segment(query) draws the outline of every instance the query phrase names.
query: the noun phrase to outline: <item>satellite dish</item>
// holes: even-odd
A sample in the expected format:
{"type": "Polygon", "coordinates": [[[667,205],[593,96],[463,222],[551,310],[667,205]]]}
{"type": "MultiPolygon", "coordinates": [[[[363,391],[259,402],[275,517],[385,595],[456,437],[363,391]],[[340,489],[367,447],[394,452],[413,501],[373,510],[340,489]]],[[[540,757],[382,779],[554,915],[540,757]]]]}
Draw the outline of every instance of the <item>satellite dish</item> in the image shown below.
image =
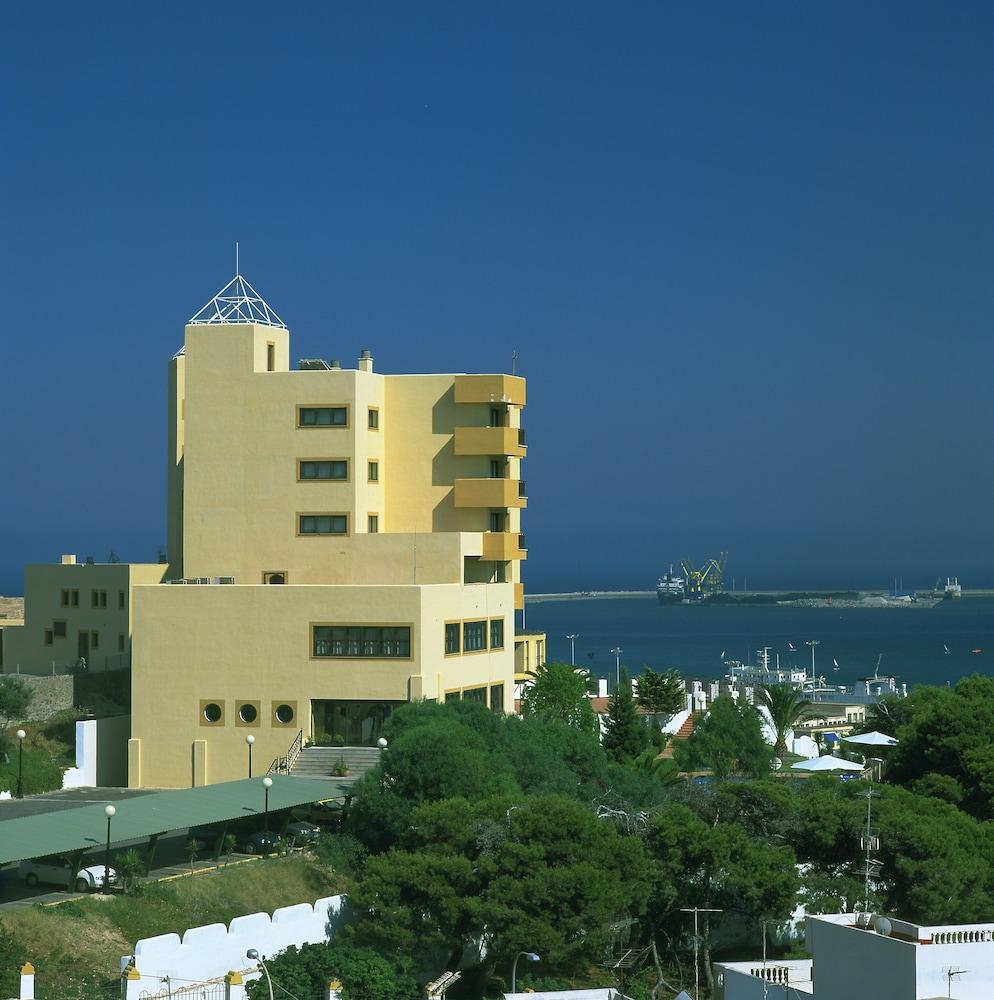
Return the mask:
{"type": "Polygon", "coordinates": [[[876,916],[873,921],[873,926],[880,935],[885,936],[889,936],[892,930],[892,925],[890,920],[883,916],[876,916]]]}

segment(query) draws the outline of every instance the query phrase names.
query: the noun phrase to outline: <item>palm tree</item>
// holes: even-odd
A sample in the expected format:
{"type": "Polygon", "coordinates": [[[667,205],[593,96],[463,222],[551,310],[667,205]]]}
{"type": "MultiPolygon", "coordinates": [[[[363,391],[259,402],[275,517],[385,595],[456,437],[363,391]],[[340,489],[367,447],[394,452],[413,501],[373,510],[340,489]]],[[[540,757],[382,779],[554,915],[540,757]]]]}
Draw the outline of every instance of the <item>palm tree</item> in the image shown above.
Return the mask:
{"type": "Polygon", "coordinates": [[[793,729],[805,711],[812,703],[805,699],[797,688],[786,684],[764,686],[762,690],[765,706],[769,713],[776,736],[775,753],[781,757],[787,752],[786,738],[789,731],[793,729]]]}

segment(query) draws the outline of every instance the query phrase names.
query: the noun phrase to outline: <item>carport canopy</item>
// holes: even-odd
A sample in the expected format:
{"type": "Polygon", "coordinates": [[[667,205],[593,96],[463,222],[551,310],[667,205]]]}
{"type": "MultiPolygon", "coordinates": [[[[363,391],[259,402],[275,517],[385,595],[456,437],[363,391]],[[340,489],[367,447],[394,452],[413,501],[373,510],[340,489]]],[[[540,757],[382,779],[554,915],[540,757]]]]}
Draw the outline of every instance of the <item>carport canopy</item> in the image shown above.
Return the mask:
{"type": "MultiPolygon", "coordinates": [[[[185,789],[155,792],[115,802],[116,813],[111,820],[111,844],[152,837],[175,830],[264,815],[265,806],[264,778],[260,777],[185,789]]],[[[87,851],[106,845],[107,825],[104,803],[0,821],[0,865],[50,855],[87,851]]],[[[344,797],[348,787],[326,779],[271,774],[273,784],[269,791],[269,813],[318,801],[344,797]]]]}

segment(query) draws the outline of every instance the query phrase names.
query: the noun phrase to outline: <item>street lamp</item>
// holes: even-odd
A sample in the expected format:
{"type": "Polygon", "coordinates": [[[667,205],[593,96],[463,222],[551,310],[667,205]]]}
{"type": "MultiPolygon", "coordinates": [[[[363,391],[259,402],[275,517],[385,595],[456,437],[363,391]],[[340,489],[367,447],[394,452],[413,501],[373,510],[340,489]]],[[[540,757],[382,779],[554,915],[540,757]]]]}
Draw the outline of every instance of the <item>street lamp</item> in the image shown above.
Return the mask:
{"type": "Polygon", "coordinates": [[[616,678],[617,676],[616,686],[620,686],[620,656],[623,650],[620,646],[611,649],[611,653],[616,656],[616,678]]]}
{"type": "Polygon", "coordinates": [[[388,746],[388,742],[386,738],[381,736],[376,742],[381,754],[380,763],[381,789],[381,795],[385,790],[385,765],[383,759],[383,757],[388,746]]]}
{"type": "Polygon", "coordinates": [[[575,640],[578,636],[578,634],[569,634],[565,636],[570,641],[571,645],[571,665],[575,666],[575,640]]]}
{"type": "Polygon", "coordinates": [[[252,778],[252,752],[255,739],[254,735],[249,734],[244,738],[248,748],[248,777],[252,778]]]}
{"type": "Polygon", "coordinates": [[[18,729],[16,733],[19,747],[18,760],[18,776],[16,790],[16,798],[23,799],[23,743],[27,733],[22,729],[18,729]]]}
{"type": "Polygon", "coordinates": [[[812,689],[815,685],[815,647],[820,644],[820,640],[810,640],[805,643],[811,647],[811,653],[812,663],[811,667],[812,671],[812,689]]]}
{"type": "Polygon", "coordinates": [[[529,961],[536,962],[540,961],[540,956],[533,952],[525,952],[523,951],[516,954],[512,968],[512,973],[511,992],[513,995],[516,991],[516,968],[518,960],[522,956],[526,957],[529,961]]]}
{"type": "Polygon", "coordinates": [[[112,804],[107,804],[104,810],[107,820],[106,848],[105,853],[105,867],[103,887],[103,894],[106,895],[110,893],[110,854],[111,832],[111,822],[112,818],[116,813],[116,807],[112,804]]]}
{"type": "Polygon", "coordinates": [[[264,789],[265,802],[264,811],[264,829],[268,832],[269,828],[268,823],[268,805],[269,791],[273,784],[272,778],[268,776],[264,777],[262,782],[264,789]]]}
{"type": "Polygon", "coordinates": [[[246,951],[246,958],[257,962],[258,966],[264,973],[266,977],[268,986],[270,1000],[274,1000],[272,983],[268,969],[262,960],[258,951],[253,948],[246,951]]]}

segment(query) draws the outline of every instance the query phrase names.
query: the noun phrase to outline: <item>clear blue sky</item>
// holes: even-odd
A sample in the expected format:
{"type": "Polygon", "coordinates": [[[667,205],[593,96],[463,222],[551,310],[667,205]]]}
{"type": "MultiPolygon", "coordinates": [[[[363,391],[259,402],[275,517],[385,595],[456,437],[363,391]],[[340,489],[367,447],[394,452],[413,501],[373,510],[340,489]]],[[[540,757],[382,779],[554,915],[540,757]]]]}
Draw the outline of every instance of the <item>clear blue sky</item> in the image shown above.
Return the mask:
{"type": "Polygon", "coordinates": [[[729,570],[755,584],[931,583],[938,573],[959,573],[968,585],[994,584],[992,330],[994,250],[994,9],[990,3],[459,3],[445,4],[19,4],[6,8],[0,52],[0,290],[3,307],[1,372],[0,593],[20,593],[22,563],[57,559],[62,551],[147,561],[164,540],[166,362],[182,341],[182,325],[232,274],[232,243],[241,240],[243,270],[293,330],[293,357],[338,357],[349,363],[368,345],[381,371],[507,370],[512,346],[528,379],[528,589],[648,586],[672,558],[731,550],[729,570]]]}

